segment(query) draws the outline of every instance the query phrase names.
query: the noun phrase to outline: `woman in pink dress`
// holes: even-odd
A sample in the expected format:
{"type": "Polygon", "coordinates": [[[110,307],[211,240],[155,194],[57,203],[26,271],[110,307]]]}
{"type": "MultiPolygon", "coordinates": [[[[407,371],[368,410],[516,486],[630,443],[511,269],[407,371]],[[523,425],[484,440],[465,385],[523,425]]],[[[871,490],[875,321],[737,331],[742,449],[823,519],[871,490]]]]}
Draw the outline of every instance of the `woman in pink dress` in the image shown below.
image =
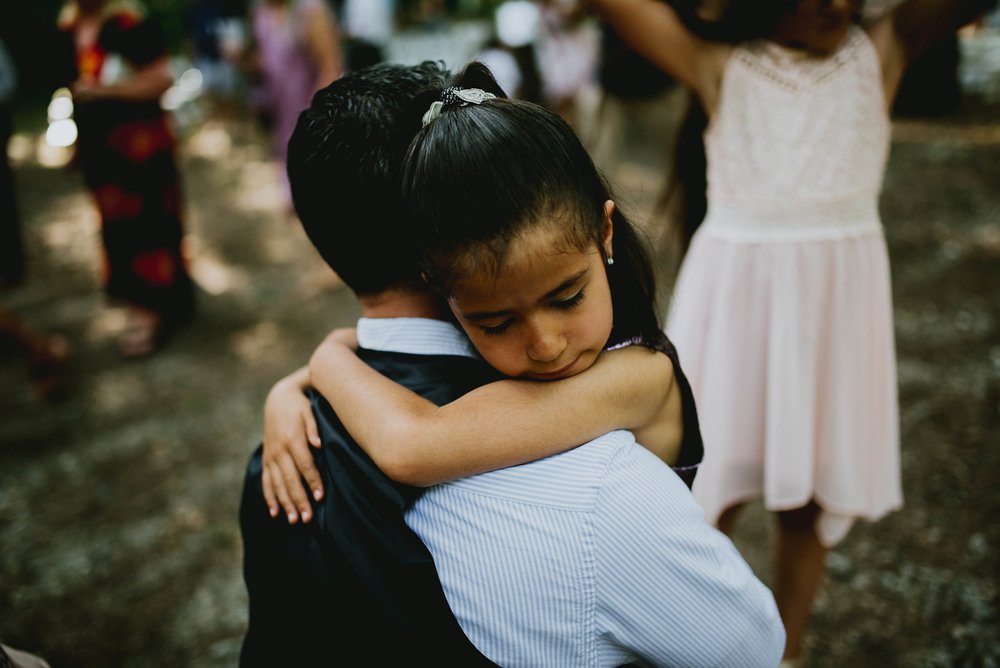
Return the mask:
{"type": "Polygon", "coordinates": [[[288,141],[294,129],[299,113],[308,106],[315,91],[329,84],[342,74],[339,33],[334,16],[323,0],[257,0],[250,11],[256,48],[256,65],[262,76],[261,100],[256,103],[265,108],[270,118],[273,150],[281,167],[286,196],[286,208],[291,208],[290,193],[285,169],[288,141]]]}

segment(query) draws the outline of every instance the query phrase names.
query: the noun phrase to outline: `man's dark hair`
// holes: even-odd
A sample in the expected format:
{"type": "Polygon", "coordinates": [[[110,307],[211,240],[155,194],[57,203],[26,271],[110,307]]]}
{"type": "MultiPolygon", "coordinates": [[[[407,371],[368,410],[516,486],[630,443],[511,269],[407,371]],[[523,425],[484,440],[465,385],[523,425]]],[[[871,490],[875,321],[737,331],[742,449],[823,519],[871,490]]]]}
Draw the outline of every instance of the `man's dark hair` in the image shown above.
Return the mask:
{"type": "Polygon", "coordinates": [[[326,262],[357,295],[376,294],[392,287],[420,285],[416,253],[402,210],[399,190],[399,170],[408,145],[420,127],[420,120],[410,113],[414,97],[426,87],[443,85],[449,75],[442,64],[428,61],[418,65],[378,64],[349,74],[317,92],[309,108],[302,112],[289,142],[287,166],[293,201],[306,233],[326,262]]]}

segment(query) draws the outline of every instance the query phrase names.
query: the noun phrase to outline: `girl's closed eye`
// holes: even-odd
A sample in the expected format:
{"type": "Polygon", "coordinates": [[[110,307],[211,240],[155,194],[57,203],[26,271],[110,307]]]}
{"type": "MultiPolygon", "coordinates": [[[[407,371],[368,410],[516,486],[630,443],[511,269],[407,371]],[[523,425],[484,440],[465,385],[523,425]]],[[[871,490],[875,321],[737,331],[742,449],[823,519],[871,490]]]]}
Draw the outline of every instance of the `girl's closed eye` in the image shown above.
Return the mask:
{"type": "Polygon", "coordinates": [[[558,300],[552,303],[552,307],[562,310],[570,310],[581,304],[585,296],[585,291],[582,289],[574,295],[564,300],[558,300]]]}
{"type": "Polygon", "coordinates": [[[509,318],[496,325],[492,325],[488,326],[484,325],[480,325],[480,328],[486,336],[499,336],[507,330],[509,329],[513,322],[513,318],[509,318]]]}

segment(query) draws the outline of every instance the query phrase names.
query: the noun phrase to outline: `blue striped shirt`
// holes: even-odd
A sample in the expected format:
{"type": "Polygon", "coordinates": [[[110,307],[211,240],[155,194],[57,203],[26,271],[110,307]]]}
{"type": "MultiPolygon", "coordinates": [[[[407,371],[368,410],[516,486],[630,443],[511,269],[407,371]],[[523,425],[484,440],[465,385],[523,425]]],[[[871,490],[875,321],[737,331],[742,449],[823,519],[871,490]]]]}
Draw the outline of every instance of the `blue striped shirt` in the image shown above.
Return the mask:
{"type": "MultiPolygon", "coordinates": [[[[666,465],[635,442],[631,432],[615,431],[560,455],[439,485],[428,490],[406,514],[406,521],[432,552],[448,602],[466,634],[482,653],[501,666],[617,666],[628,662],[667,666],[777,666],[786,638],[772,595],[756,577],[728,539],[703,521],[703,514],[686,487],[666,465]]],[[[475,354],[465,337],[449,323],[420,319],[362,319],[358,325],[358,343],[365,348],[416,354],[475,354]]]]}

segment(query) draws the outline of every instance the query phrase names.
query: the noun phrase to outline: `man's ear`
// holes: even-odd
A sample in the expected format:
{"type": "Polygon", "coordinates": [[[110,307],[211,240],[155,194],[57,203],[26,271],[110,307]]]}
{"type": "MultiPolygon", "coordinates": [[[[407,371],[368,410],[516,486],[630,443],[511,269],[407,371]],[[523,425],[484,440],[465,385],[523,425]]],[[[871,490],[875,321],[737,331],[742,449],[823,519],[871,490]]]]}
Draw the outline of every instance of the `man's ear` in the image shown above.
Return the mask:
{"type": "Polygon", "coordinates": [[[603,207],[604,211],[604,215],[602,235],[602,242],[606,259],[613,258],[613,247],[612,243],[613,233],[613,216],[615,209],[615,203],[610,199],[605,202],[603,207]]]}

